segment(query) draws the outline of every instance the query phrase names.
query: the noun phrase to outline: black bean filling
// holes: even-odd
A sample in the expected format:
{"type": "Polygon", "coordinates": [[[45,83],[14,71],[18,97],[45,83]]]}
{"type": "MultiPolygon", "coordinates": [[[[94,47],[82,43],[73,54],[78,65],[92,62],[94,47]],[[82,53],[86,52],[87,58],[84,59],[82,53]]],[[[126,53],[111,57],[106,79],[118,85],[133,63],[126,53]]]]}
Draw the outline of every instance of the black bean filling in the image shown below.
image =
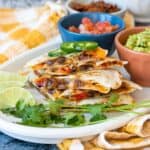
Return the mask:
{"type": "Polygon", "coordinates": [[[60,64],[64,64],[66,60],[67,59],[63,56],[59,57],[56,59],[56,62],[60,64]]]}
{"type": "Polygon", "coordinates": [[[85,65],[80,65],[79,68],[80,71],[84,71],[89,70],[93,68],[93,65],[91,64],[83,64],[85,65]]]}
{"type": "Polygon", "coordinates": [[[48,89],[51,89],[56,88],[57,84],[57,80],[55,78],[52,78],[48,79],[47,85],[46,85],[48,89]]]}

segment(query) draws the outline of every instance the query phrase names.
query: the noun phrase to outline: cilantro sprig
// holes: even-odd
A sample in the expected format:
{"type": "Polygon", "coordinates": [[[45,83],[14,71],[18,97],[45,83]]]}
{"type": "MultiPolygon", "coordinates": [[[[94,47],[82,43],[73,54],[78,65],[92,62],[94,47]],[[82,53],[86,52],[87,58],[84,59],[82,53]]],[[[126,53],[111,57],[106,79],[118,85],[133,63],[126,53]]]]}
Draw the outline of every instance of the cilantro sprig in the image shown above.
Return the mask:
{"type": "Polygon", "coordinates": [[[109,99],[106,103],[97,104],[89,105],[70,105],[64,100],[59,100],[61,99],[54,101],[50,100],[47,104],[39,104],[33,105],[27,104],[22,100],[18,101],[18,102],[15,107],[1,110],[5,113],[11,114],[22,119],[22,124],[33,126],[39,126],[46,127],[51,126],[57,124],[64,124],[65,127],[70,127],[77,126],[88,125],[96,123],[103,121],[107,119],[107,117],[106,113],[111,111],[124,112],[134,112],[134,109],[144,107],[150,107],[150,101],[144,101],[140,103],[127,104],[119,106],[114,106],[113,104],[117,102],[120,96],[116,94],[112,94],[109,99]],[[88,115],[90,117],[87,117],[87,113],[88,115]]]}

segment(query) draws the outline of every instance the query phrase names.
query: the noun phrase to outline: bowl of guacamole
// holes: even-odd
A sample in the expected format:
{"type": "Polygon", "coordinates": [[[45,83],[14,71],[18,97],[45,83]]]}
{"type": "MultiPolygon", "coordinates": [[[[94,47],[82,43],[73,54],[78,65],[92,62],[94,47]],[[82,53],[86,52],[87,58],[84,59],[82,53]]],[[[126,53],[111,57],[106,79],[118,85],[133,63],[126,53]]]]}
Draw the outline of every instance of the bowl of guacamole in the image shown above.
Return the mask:
{"type": "Polygon", "coordinates": [[[130,49],[134,51],[148,53],[150,54],[150,28],[146,28],[145,30],[139,33],[134,34],[130,35],[129,36],[126,42],[125,46],[130,49]]]}
{"type": "Polygon", "coordinates": [[[143,86],[147,86],[150,87],[150,26],[146,27],[146,26],[143,27],[135,27],[124,30],[117,34],[117,35],[115,38],[115,45],[119,56],[121,60],[129,61],[128,62],[128,64],[124,66],[130,75],[132,80],[137,83],[143,86]]]}

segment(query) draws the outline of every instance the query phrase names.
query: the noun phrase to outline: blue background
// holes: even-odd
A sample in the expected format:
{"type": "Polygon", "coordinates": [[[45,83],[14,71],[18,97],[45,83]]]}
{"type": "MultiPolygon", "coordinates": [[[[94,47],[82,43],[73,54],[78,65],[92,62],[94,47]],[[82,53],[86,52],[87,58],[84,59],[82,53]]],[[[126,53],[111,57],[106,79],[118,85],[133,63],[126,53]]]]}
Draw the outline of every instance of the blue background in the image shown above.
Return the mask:
{"type": "Polygon", "coordinates": [[[0,150],[57,150],[57,147],[55,145],[51,145],[39,144],[29,143],[17,140],[13,138],[7,136],[0,132],[0,150]]]}

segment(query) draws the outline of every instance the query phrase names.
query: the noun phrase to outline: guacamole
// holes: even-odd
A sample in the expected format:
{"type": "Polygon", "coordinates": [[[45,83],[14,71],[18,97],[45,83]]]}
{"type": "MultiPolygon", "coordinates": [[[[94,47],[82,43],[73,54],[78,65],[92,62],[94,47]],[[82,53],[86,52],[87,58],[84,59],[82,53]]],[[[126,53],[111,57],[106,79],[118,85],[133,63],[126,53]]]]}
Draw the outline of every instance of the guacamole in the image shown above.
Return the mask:
{"type": "Polygon", "coordinates": [[[135,51],[147,53],[150,53],[150,28],[145,29],[144,31],[137,34],[130,35],[127,40],[125,45],[126,47],[135,51]]]}

